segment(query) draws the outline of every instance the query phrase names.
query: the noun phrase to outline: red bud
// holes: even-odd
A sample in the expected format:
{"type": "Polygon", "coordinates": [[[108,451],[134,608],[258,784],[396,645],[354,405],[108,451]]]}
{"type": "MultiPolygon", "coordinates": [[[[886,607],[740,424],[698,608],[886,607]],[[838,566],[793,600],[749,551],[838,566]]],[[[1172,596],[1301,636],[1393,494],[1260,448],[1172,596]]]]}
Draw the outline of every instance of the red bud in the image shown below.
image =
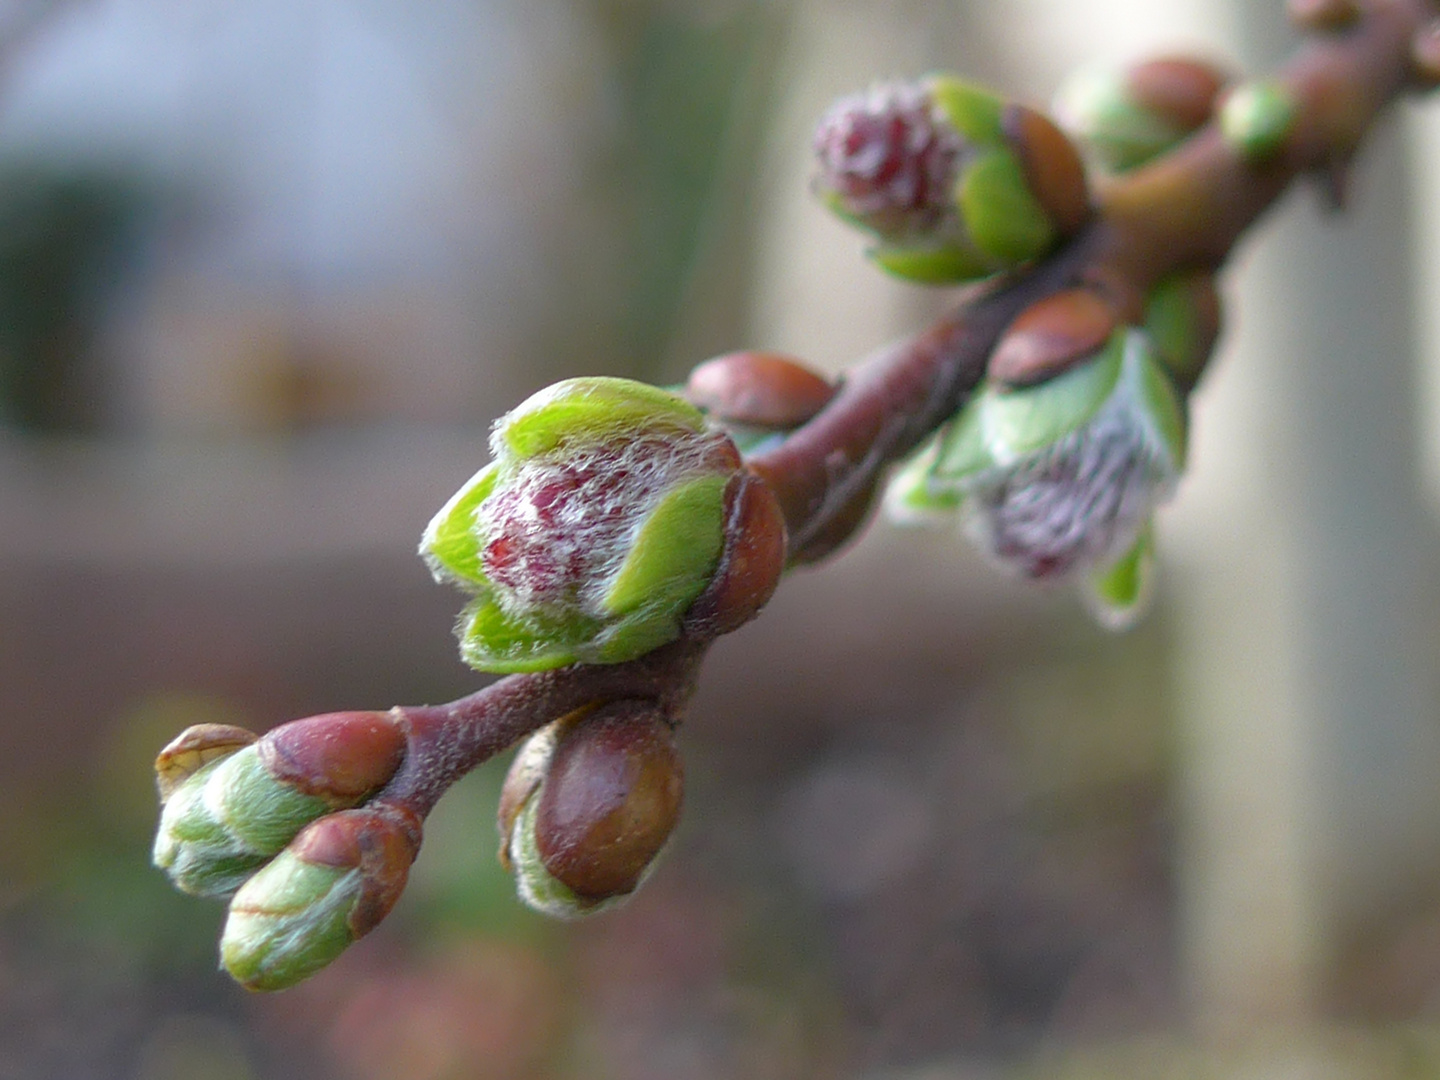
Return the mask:
{"type": "Polygon", "coordinates": [[[547,871],[583,899],[596,901],[634,891],[647,867],[661,850],[678,820],[682,797],[683,771],[670,726],[651,703],[624,700],[601,707],[560,735],[541,794],[536,816],[536,845],[547,871]]]}
{"type": "Polygon", "coordinates": [[[754,351],[742,351],[714,358],[696,367],[688,380],[684,396],[722,421],[786,430],[800,426],[820,411],[834,395],[837,388],[830,382],[788,357],[779,354],[754,351]]]}

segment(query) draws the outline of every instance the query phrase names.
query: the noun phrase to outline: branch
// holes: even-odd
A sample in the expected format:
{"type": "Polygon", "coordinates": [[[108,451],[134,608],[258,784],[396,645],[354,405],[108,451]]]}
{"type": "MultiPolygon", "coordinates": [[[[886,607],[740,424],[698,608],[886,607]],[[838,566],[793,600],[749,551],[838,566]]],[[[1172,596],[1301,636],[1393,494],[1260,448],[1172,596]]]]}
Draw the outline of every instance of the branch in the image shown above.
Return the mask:
{"type": "Polygon", "coordinates": [[[679,813],[680,765],[672,741],[710,641],[751,619],[768,599],[782,568],[822,560],[857,533],[889,468],[944,428],[920,498],[950,509],[963,497],[986,499],[992,549],[1037,577],[1102,566],[1098,587],[1136,602],[1148,545],[1148,516],[1184,466],[1184,403],[1211,349],[1220,318],[1211,278],[1244,232],[1298,177],[1316,173],[1339,202],[1345,169],[1379,112],[1405,89],[1440,83],[1440,18],[1424,0],[1290,0],[1291,15],[1312,37],[1273,79],[1229,86],[1193,61],[1160,60],[1134,69],[1128,91],[1147,131],[1175,127],[1169,143],[1142,149],[1122,170],[1086,181],[1069,142],[1041,115],[944,78],[840,102],[817,135],[831,206],[881,240],[872,255],[889,269],[933,281],[986,277],[931,327],[863,361],[837,390],[785,358],[743,353],[713,360],[688,392],[711,416],[663,392],[617,380],[573,380],[536,396],[497,425],[495,457],[433,520],[422,547],[434,570],[476,596],[462,618],[462,654],[480,669],[518,672],[452,704],[311,717],[255,735],[213,725],[187,730],[157,760],[164,809],[154,858],[186,892],[233,899],[221,950],[227,969],[249,987],[274,990],[304,978],[378,923],[400,893],[427,814],[454,780],[526,736],[499,806],[504,855],[529,903],[560,915],[580,914],[619,900],[640,882],[679,813]],[[966,418],[978,403],[1013,421],[1016,407],[1045,434],[1002,449],[966,447],[966,418]],[[745,461],[715,423],[763,436],[745,461]]]}

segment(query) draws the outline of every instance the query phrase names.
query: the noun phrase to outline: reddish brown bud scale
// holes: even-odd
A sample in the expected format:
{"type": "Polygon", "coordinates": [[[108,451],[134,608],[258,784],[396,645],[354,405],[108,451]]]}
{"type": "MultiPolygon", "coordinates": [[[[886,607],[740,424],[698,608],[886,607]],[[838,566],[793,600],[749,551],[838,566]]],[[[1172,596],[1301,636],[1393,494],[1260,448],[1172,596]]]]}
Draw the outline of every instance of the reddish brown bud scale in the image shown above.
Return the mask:
{"type": "Polygon", "coordinates": [[[783,512],[770,486],[757,476],[747,472],[732,480],[726,492],[727,508],[726,541],[717,570],[709,585],[688,610],[682,622],[687,635],[706,638],[729,633],[754,617],[773,595],[784,568],[786,556],[786,532],[783,512]]]}
{"type": "Polygon", "coordinates": [[[1359,5],[1352,0],[1287,0],[1287,12],[1292,22],[1303,29],[1329,31],[1344,29],[1355,22],[1361,14],[1359,5]]]}
{"type": "Polygon", "coordinates": [[[683,769],[670,726],[652,703],[625,700],[601,707],[561,735],[540,794],[536,817],[536,844],[547,871],[583,900],[595,901],[631,893],[670,835],[679,817],[683,790],[683,769]]]}
{"type": "Polygon", "coordinates": [[[701,364],[692,371],[685,390],[685,398],[722,421],[785,430],[798,427],[816,415],[834,397],[836,386],[791,358],[780,354],[756,351],[742,351],[716,357],[701,364]]]}
{"type": "Polygon", "coordinates": [[[1429,88],[1440,84],[1440,20],[1430,22],[1414,35],[1411,42],[1411,60],[1416,78],[1423,85],[1429,88]]]}
{"type": "Polygon", "coordinates": [[[1047,116],[1020,104],[1012,103],[1006,106],[1002,116],[1002,127],[1007,141],[1019,157],[1028,187],[1062,235],[1074,234],[1090,215],[1091,210],[1083,163],[1072,142],[1047,116]]]}
{"type": "Polygon", "coordinates": [[[1138,105],[1155,113],[1187,132],[1197,129],[1210,119],[1220,93],[1227,81],[1225,74],[1208,62],[1186,57],[1165,57],[1138,64],[1127,73],[1126,80],[1129,91],[1138,105]]]}
{"type": "Polygon", "coordinates": [[[392,714],[369,711],[348,711],[312,716],[277,727],[263,737],[258,748],[262,763],[273,776],[307,794],[317,796],[340,806],[353,805],[388,782],[402,763],[406,746],[406,736],[392,714]]]}
{"type": "Polygon", "coordinates": [[[185,730],[162,749],[156,759],[155,768],[161,803],[165,802],[179,785],[210,762],[229,755],[255,742],[258,737],[255,733],[233,725],[207,723],[193,726],[185,730]]]}
{"type": "Polygon", "coordinates": [[[998,344],[990,359],[988,371],[992,379],[1013,387],[1028,386],[1050,379],[1074,364],[1098,352],[1110,338],[1119,322],[1116,312],[1104,299],[1089,290],[1074,289],[1058,293],[1037,302],[1017,317],[998,344]]]}
{"type": "Polygon", "coordinates": [[[320,818],[305,828],[290,845],[291,852],[306,863],[343,869],[360,869],[362,877],[361,894],[348,919],[350,930],[357,939],[372,930],[389,912],[405,887],[409,868],[419,850],[422,831],[420,818],[408,809],[390,805],[380,808],[342,811],[320,818]]]}

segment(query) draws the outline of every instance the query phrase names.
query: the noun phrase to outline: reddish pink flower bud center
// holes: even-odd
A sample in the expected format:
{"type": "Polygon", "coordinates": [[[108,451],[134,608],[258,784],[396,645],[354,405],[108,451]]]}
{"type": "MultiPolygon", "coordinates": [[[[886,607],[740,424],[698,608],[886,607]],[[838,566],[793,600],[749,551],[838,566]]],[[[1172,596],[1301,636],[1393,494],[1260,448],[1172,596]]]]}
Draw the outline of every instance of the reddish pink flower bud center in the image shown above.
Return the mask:
{"type": "Polygon", "coordinates": [[[963,144],[958,134],[935,117],[929,95],[917,87],[895,83],[840,100],[821,121],[814,140],[820,167],[819,185],[839,195],[845,210],[882,234],[932,226],[949,209],[951,189],[963,144]]]}
{"type": "Polygon", "coordinates": [[[666,489],[697,474],[733,469],[738,463],[727,439],[716,435],[664,433],[594,445],[579,450],[563,447],[552,455],[522,461],[514,476],[502,482],[481,507],[476,520],[486,539],[481,556],[486,577],[519,606],[555,610],[590,607],[624,559],[638,529],[666,489]]]}

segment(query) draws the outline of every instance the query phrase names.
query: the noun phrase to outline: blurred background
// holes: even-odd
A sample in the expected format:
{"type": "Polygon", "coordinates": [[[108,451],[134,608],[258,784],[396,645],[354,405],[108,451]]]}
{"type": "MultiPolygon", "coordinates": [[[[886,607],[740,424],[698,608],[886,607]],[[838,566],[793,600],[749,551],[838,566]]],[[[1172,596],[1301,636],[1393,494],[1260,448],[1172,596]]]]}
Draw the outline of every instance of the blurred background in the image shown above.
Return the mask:
{"type": "Polygon", "coordinates": [[[1440,1077],[1440,543],[1440,111],[1409,105],[1373,133],[1341,217],[1298,190],[1239,249],[1226,282],[1229,328],[1195,404],[1193,471],[1161,522],[1163,582],[1157,612],[1129,636],[1105,636],[1064,593],[1037,593],[997,575],[953,536],[876,527],[827,568],[795,574],[760,621],[717,646],[682,738],[688,768],[687,817],[664,867],[625,910],[571,927],[523,911],[495,860],[493,808],[505,762],[480,769],[440,804],[405,896],[385,926],[308,984],[274,998],[247,995],[214,970],[220,907],[176,895],[149,865],[155,751],[187,724],[220,720],[260,729],[308,713],[450,699],[480,684],[457,660],[449,628],[461,598],[431,583],[413,548],[428,516],[484,461],[489,420],[555,378],[597,372],[673,382],[706,356],[747,345],[789,351],[833,372],[924,321],[941,299],[883,279],[807,196],[809,130],[830,99],[881,78],[949,67],[1039,103],[1075,65],[1184,48],[1259,71],[1291,44],[1277,0],[428,0],[2,0],[0,31],[0,1080],[382,1080],[1136,1077],[1440,1077]]]}

